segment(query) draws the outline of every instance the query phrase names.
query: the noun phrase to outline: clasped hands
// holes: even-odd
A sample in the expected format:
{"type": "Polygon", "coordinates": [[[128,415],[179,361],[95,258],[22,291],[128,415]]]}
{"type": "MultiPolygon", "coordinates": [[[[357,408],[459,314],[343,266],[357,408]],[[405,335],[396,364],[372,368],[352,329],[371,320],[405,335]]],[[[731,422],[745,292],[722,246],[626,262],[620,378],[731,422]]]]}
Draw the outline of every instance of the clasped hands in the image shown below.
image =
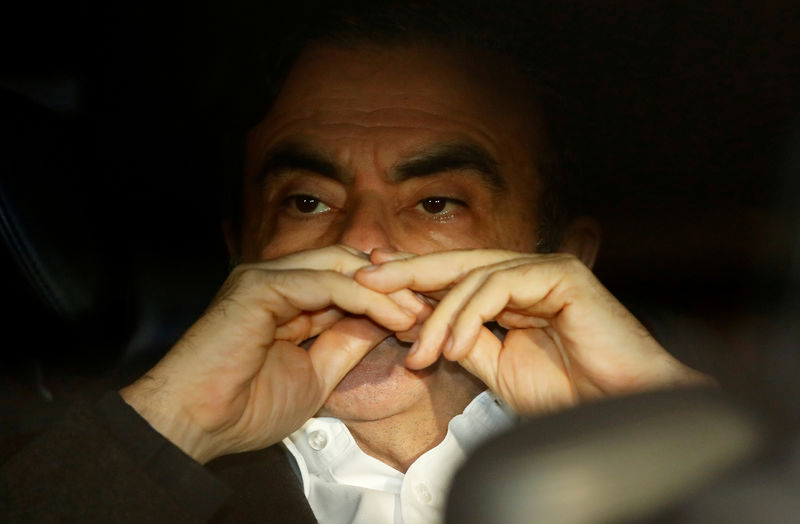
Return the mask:
{"type": "Polygon", "coordinates": [[[553,411],[589,399],[677,385],[711,383],[711,379],[679,362],[660,345],[627,309],[608,292],[585,265],[570,254],[524,254],[501,250],[460,250],[434,253],[422,256],[377,251],[372,254],[373,261],[384,262],[356,271],[355,280],[368,288],[386,293],[407,289],[442,299],[423,326],[406,360],[409,368],[420,369],[432,364],[440,357],[458,362],[502,398],[519,414],[530,415],[553,411]],[[493,320],[508,331],[503,341],[483,324],[493,320]]]}
{"type": "Polygon", "coordinates": [[[158,431],[200,462],[230,453],[261,448],[280,441],[316,413],[339,382],[371,349],[393,333],[401,340],[416,339],[405,361],[410,369],[423,369],[442,357],[457,362],[487,385],[519,414],[529,415],[552,411],[588,399],[659,387],[710,382],[709,378],[673,359],[602,285],[585,265],[571,255],[524,254],[501,250],[457,250],[418,255],[376,249],[369,256],[346,246],[329,246],[235,268],[209,308],[155,367],[120,394],[158,431]],[[502,341],[483,324],[494,321],[509,331],[502,341]],[[317,336],[306,350],[300,344],[317,336]]]}

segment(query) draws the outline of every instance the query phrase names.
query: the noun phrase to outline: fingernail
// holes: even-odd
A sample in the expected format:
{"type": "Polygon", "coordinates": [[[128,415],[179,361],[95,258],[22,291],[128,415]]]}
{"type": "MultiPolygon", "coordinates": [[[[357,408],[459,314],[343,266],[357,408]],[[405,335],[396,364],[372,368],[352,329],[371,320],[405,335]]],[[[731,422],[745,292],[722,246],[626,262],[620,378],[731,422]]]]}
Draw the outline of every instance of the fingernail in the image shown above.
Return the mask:
{"type": "Polygon", "coordinates": [[[452,335],[449,335],[445,343],[443,350],[443,354],[448,355],[454,344],[454,340],[452,335]]]}
{"type": "Polygon", "coordinates": [[[360,271],[367,272],[371,272],[376,270],[381,266],[377,265],[370,265],[360,268],[360,271]]]}
{"type": "Polygon", "coordinates": [[[414,355],[412,354],[416,353],[419,348],[419,340],[418,340],[413,343],[408,352],[409,355],[414,355]]]}

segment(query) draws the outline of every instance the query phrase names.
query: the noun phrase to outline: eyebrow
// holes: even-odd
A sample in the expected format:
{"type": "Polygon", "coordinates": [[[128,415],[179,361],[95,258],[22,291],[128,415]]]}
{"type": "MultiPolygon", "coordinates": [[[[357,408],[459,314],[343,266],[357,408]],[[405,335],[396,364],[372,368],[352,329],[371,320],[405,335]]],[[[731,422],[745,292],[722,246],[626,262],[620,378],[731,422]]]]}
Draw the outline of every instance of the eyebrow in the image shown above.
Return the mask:
{"type": "MultiPolygon", "coordinates": [[[[401,161],[392,168],[392,179],[399,182],[414,178],[419,178],[449,171],[468,170],[475,172],[480,179],[494,191],[502,191],[507,189],[507,183],[499,173],[497,161],[482,147],[472,142],[459,141],[438,144],[419,152],[401,161]]],[[[290,141],[275,146],[265,156],[258,174],[258,181],[262,184],[267,183],[270,177],[285,171],[304,170],[339,181],[346,181],[352,178],[342,171],[328,155],[302,142],[290,141]]]]}
{"type": "Polygon", "coordinates": [[[498,162],[483,148],[473,142],[451,142],[433,146],[431,148],[415,154],[394,167],[394,177],[400,181],[412,178],[427,176],[448,171],[465,170],[472,170],[491,188],[496,191],[501,191],[507,189],[507,183],[498,172],[498,162]]]}
{"type": "Polygon", "coordinates": [[[337,166],[326,154],[303,143],[293,141],[280,144],[273,148],[266,154],[258,173],[258,182],[262,184],[266,183],[270,177],[284,171],[292,171],[303,170],[312,172],[328,178],[342,181],[344,175],[337,166]]]}

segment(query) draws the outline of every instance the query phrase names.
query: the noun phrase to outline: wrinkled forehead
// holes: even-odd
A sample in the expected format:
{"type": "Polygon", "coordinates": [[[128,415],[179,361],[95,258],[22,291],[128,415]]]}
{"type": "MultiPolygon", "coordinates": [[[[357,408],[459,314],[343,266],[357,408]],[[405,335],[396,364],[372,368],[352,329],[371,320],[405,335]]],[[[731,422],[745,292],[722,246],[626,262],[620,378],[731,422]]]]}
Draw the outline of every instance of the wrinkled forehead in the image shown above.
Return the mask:
{"type": "Polygon", "coordinates": [[[512,147],[521,148],[537,156],[544,144],[540,115],[530,83],[501,58],[488,53],[418,45],[381,45],[367,44],[347,46],[317,43],[305,49],[296,60],[266,118],[256,127],[260,149],[287,135],[302,134],[308,130],[347,124],[357,133],[359,126],[374,131],[384,127],[404,127],[447,133],[462,132],[473,135],[500,156],[505,155],[504,148],[512,147]]]}

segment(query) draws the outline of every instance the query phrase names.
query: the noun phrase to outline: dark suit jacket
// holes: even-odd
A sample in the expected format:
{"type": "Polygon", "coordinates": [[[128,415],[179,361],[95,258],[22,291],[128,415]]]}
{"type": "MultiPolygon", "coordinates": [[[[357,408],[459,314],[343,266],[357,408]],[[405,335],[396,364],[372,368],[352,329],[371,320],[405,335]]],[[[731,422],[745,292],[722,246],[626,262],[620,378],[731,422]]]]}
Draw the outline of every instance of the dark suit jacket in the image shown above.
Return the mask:
{"type": "Polygon", "coordinates": [[[259,451],[224,457],[202,466],[158,434],[114,392],[103,397],[98,403],[75,405],[63,420],[38,437],[4,463],[0,472],[0,522],[158,522],[181,523],[210,522],[271,522],[312,523],[316,521],[283,449],[275,446],[259,451]]]}

